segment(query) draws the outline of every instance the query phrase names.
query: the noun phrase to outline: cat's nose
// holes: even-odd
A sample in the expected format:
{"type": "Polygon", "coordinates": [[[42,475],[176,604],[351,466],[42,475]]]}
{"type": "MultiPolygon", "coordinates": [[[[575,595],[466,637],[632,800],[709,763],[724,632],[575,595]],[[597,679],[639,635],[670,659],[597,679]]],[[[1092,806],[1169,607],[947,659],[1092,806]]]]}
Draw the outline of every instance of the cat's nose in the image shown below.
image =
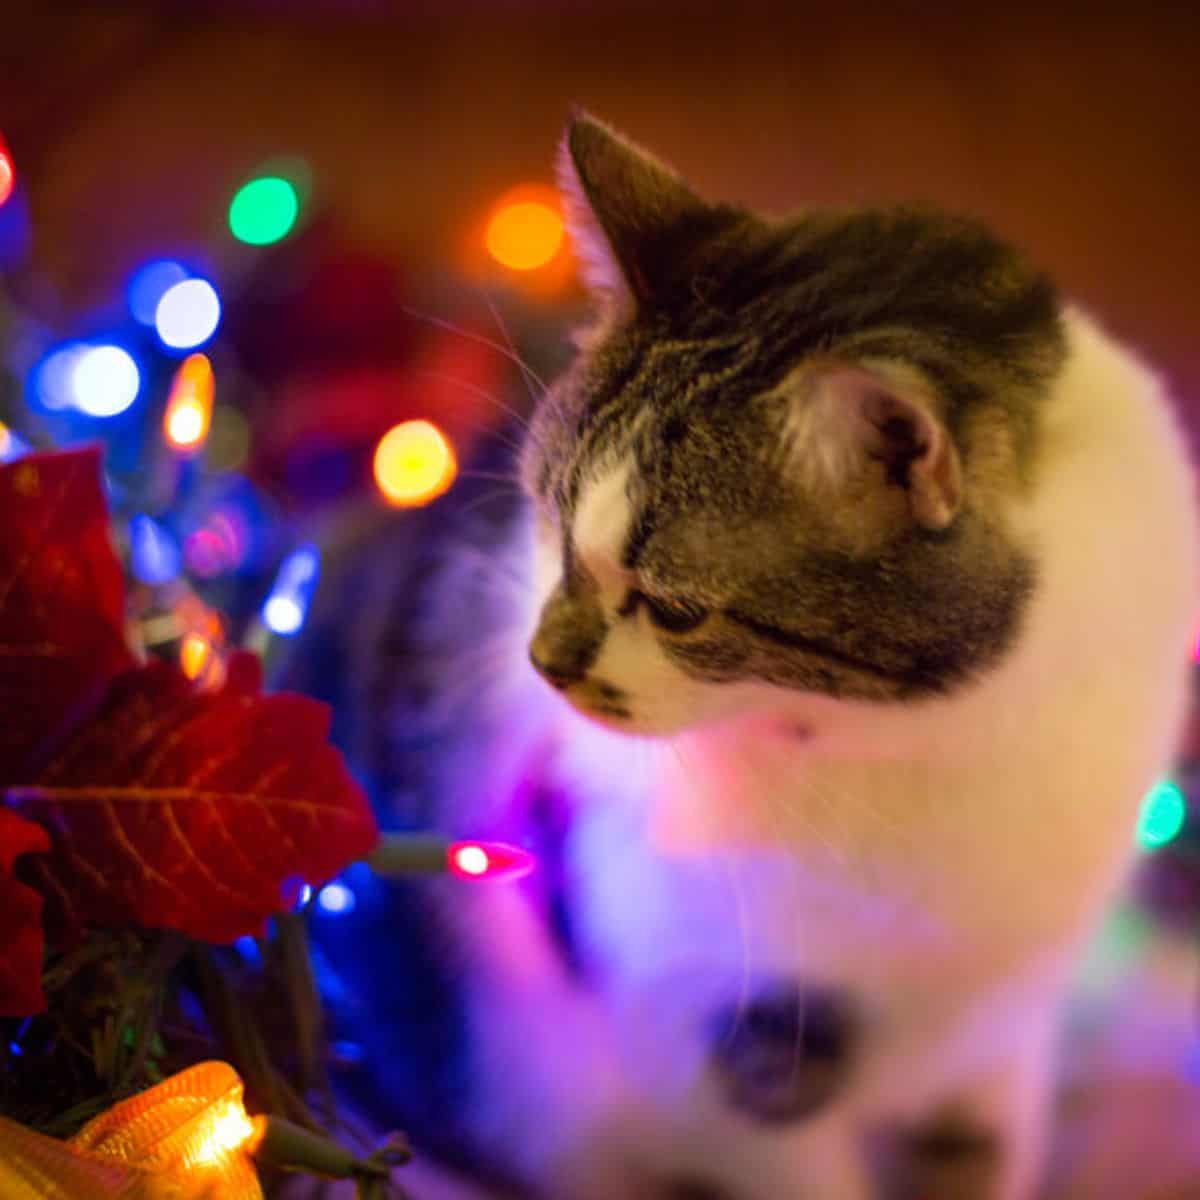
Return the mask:
{"type": "Polygon", "coordinates": [[[536,647],[530,648],[529,657],[531,662],[535,669],[554,687],[559,690],[566,690],[571,684],[581,681],[585,676],[586,672],[560,663],[549,662],[540,657],[536,647]]]}

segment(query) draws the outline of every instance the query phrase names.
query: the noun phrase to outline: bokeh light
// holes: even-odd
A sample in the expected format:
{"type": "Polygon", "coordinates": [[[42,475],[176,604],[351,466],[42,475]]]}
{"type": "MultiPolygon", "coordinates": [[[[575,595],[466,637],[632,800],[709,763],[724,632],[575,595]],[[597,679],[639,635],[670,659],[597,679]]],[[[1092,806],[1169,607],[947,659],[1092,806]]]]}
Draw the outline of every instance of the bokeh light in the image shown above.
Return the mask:
{"type": "Polygon", "coordinates": [[[190,278],[172,285],[161,297],[155,311],[154,322],[159,338],[165,346],[174,349],[191,349],[201,346],[213,336],[220,322],[221,306],[217,292],[211,283],[201,278],[190,278]]]}
{"type": "Polygon", "coordinates": [[[175,538],[158,522],[146,514],[136,514],[130,520],[129,529],[131,570],[136,579],[148,585],[155,586],[169,582],[179,576],[181,568],[181,554],[175,538]]]}
{"type": "Polygon", "coordinates": [[[426,420],[410,420],[395,426],[382,437],[376,448],[373,465],[376,484],[383,495],[390,503],[400,506],[417,506],[425,504],[445,492],[455,480],[457,464],[453,449],[443,434],[433,423],[426,420]]]}
{"type": "Polygon", "coordinates": [[[454,862],[458,870],[467,875],[474,876],[480,876],[487,873],[489,865],[488,855],[484,849],[477,845],[468,845],[458,848],[454,853],[454,862]]]}
{"type": "Polygon", "coordinates": [[[307,544],[292,552],[282,563],[271,591],[263,606],[261,614],[263,622],[272,632],[282,636],[291,636],[302,628],[319,576],[319,554],[315,546],[307,544]]]}
{"type": "Polygon", "coordinates": [[[71,407],[73,402],[71,386],[72,369],[77,359],[87,348],[85,344],[74,342],[55,349],[38,366],[34,375],[33,390],[40,405],[48,410],[57,411],[71,407]]]}
{"type": "Polygon", "coordinates": [[[70,401],[79,411],[94,417],[111,417],[127,410],[136,399],[141,385],[140,373],[136,362],[126,350],[114,345],[104,344],[80,348],[69,361],[67,384],[70,401]]]}
{"type": "Polygon", "coordinates": [[[317,895],[317,904],[319,908],[328,913],[336,915],[352,912],[356,906],[356,898],[354,893],[347,885],[337,882],[330,882],[317,895]]]}
{"type": "Polygon", "coordinates": [[[188,278],[188,272],[178,261],[167,259],[160,259],[146,263],[132,276],[126,288],[126,299],[131,314],[138,323],[149,327],[155,325],[155,316],[158,305],[165,293],[172,287],[188,278]]]}
{"type": "Polygon", "coordinates": [[[185,453],[194,451],[202,445],[210,427],[215,386],[214,375],[209,359],[203,353],[193,353],[181,363],[174,376],[163,420],[164,435],[168,443],[175,449],[185,453]]]}
{"type": "Polygon", "coordinates": [[[266,245],[279,241],[293,229],[299,213],[299,197],[295,187],[289,180],[276,176],[264,176],[249,181],[238,190],[231,202],[228,217],[230,230],[236,239],[250,245],[266,245]]]}
{"type": "Polygon", "coordinates": [[[1151,788],[1144,799],[1141,807],[1136,834],[1139,845],[1146,849],[1155,849],[1166,845],[1175,839],[1183,829],[1187,812],[1186,798],[1182,790],[1172,780],[1164,779],[1151,788]]]}
{"type": "Polygon", "coordinates": [[[0,206],[6,203],[15,189],[15,167],[10,153],[4,139],[0,136],[0,206]]]}
{"type": "Polygon", "coordinates": [[[564,226],[560,212],[548,202],[530,199],[517,199],[500,205],[487,224],[485,238],[488,251],[495,260],[512,270],[530,271],[546,265],[556,256],[564,242],[564,226]]]}
{"type": "Polygon", "coordinates": [[[490,841],[465,841],[452,843],[448,849],[447,863],[452,874],[465,879],[519,879],[534,869],[535,859],[531,853],[519,847],[507,843],[490,841]]]}
{"type": "Polygon", "coordinates": [[[28,452],[28,446],[15,432],[4,423],[0,421],[0,463],[10,462],[28,452]]]}
{"type": "Polygon", "coordinates": [[[188,678],[194,680],[199,679],[209,665],[213,654],[212,644],[202,635],[194,632],[186,634],[180,645],[180,665],[183,672],[188,678]]]}

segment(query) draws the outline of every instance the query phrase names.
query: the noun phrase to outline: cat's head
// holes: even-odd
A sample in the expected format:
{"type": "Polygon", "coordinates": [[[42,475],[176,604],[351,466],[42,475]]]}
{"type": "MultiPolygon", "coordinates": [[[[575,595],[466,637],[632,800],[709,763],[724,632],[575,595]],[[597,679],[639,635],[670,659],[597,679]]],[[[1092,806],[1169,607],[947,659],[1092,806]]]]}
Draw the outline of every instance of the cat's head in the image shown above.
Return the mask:
{"type": "Polygon", "coordinates": [[[1054,289],[1011,250],[972,222],[905,208],[769,218],[701,200],[671,170],[590,117],[579,116],[564,137],[560,168],[569,223],[600,312],[572,366],[549,390],[533,416],[522,473],[536,509],[543,608],[530,650],[534,664],[579,710],[631,732],[669,733],[783,693],[892,703],[947,692],[987,670],[1014,642],[1035,580],[1034,562],[1005,515],[1030,485],[1039,402],[1064,353],[1054,289]]]}

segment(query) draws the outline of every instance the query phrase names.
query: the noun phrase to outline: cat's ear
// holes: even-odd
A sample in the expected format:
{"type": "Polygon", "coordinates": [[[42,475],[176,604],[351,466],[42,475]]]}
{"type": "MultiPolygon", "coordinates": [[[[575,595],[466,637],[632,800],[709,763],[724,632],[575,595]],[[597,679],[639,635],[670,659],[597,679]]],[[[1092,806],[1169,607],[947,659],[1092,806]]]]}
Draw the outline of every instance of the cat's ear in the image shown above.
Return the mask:
{"type": "Polygon", "coordinates": [[[569,122],[560,147],[557,173],[566,217],[587,286],[603,297],[647,305],[665,291],[679,250],[695,217],[709,209],[672,170],[588,114],[579,113],[569,122]]]}
{"type": "Polygon", "coordinates": [[[794,462],[810,476],[835,485],[871,472],[883,486],[904,488],[913,521],[930,531],[948,528],[961,508],[963,495],[961,458],[953,437],[939,413],[940,406],[932,388],[915,371],[900,364],[873,362],[857,364],[827,364],[805,370],[790,392],[787,443],[794,462]]]}

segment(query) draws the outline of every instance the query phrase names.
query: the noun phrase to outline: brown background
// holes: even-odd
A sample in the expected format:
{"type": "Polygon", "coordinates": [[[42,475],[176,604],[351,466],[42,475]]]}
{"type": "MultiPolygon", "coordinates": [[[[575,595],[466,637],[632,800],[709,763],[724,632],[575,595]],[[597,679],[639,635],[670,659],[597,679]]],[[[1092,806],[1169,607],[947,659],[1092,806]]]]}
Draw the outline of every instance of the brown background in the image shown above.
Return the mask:
{"type": "Polygon", "coordinates": [[[317,198],[354,231],[407,263],[456,261],[490,201],[513,182],[548,176],[554,145],[569,105],[581,103],[656,149],[713,196],[775,209],[813,203],[918,197],[980,214],[1054,270],[1064,287],[1165,368],[1200,431],[1200,362],[1195,315],[1200,307],[1200,47],[1189,5],[1142,4],[1111,11],[1047,5],[980,7],[817,5],[538,2],[418,4],[307,0],[212,5],[163,2],[82,4],[5,0],[0,37],[0,117],[29,191],[38,263],[50,281],[41,301],[58,316],[111,300],[138,258],[218,239],[229,190],[242,174],[273,154],[300,153],[312,166],[317,198]]]}

